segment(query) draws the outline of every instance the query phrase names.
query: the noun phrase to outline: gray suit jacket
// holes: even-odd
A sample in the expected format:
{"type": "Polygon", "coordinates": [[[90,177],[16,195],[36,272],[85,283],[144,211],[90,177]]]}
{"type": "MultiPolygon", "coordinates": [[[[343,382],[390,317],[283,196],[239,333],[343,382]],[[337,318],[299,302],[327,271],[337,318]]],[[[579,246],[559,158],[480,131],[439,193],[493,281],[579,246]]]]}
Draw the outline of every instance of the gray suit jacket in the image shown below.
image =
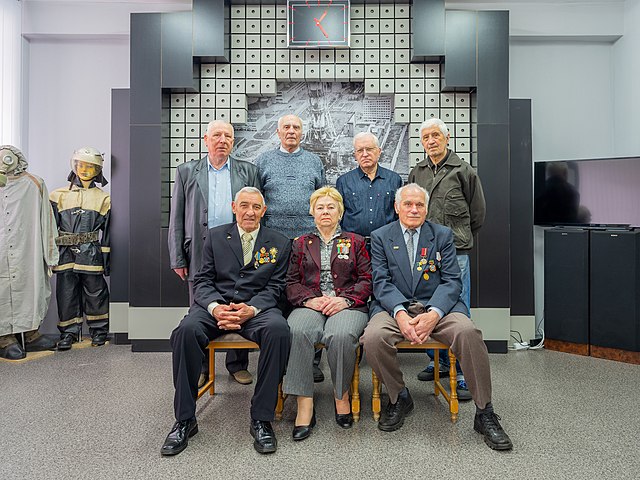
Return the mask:
{"type": "MultiPolygon", "coordinates": [[[[195,274],[202,264],[202,257],[203,245],[208,229],[208,173],[207,169],[208,157],[206,156],[199,160],[195,160],[181,164],[177,169],[171,203],[168,243],[171,269],[189,267],[189,280],[193,280],[195,274]]],[[[248,162],[231,158],[231,182],[232,198],[241,189],[247,185],[261,189],[257,167],[248,162]]]]}
{"type": "Polygon", "coordinates": [[[453,312],[467,313],[466,307],[459,299],[462,287],[460,270],[457,261],[452,229],[426,221],[422,226],[419,238],[415,264],[411,267],[400,222],[395,221],[372,232],[371,240],[373,279],[373,289],[376,300],[371,304],[370,311],[371,316],[384,310],[393,316],[394,307],[402,304],[407,308],[411,302],[419,301],[426,307],[437,307],[446,314],[453,312]],[[418,264],[423,258],[425,262],[418,271],[418,264]],[[429,265],[434,265],[435,271],[429,271],[429,265]]]}

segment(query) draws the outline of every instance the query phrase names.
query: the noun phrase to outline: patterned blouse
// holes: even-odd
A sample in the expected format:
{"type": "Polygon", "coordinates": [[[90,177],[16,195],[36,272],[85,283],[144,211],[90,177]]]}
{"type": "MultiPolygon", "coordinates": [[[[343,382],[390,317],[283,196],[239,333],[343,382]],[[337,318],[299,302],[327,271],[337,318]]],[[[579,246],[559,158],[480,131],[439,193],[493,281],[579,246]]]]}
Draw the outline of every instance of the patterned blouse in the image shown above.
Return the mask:
{"type": "Polygon", "coordinates": [[[323,237],[317,229],[314,233],[320,240],[320,258],[321,262],[320,279],[320,288],[323,294],[327,296],[335,296],[334,284],[331,272],[331,254],[336,237],[337,239],[341,234],[341,228],[338,226],[336,231],[328,243],[324,241],[323,237]]]}

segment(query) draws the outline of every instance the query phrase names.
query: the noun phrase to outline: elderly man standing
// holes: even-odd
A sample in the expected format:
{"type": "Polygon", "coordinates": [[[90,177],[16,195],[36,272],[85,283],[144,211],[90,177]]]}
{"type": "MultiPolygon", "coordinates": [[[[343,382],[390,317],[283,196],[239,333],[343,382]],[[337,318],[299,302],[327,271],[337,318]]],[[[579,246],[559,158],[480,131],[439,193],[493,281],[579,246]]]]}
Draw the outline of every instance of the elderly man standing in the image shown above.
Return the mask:
{"type": "MultiPolygon", "coordinates": [[[[202,158],[182,164],[177,168],[171,206],[168,240],[171,267],[181,279],[189,282],[190,305],[193,303],[193,285],[194,277],[201,265],[203,247],[207,229],[232,222],[235,218],[231,208],[231,201],[239,190],[246,186],[260,188],[257,169],[254,165],[248,162],[229,158],[234,142],[234,130],[232,125],[224,121],[214,120],[208,124],[203,140],[209,154],[202,158]]],[[[235,380],[242,384],[251,384],[252,377],[248,370],[248,352],[240,350],[232,350],[227,353],[226,367],[235,380]]],[[[200,383],[204,383],[208,363],[204,362],[200,383]]]]}
{"type": "Polygon", "coordinates": [[[378,161],[381,154],[378,139],[372,132],[362,132],[355,135],[353,141],[355,158],[358,166],[352,170],[342,175],[337,179],[336,186],[343,198],[345,209],[341,224],[343,230],[353,232],[365,237],[368,247],[371,232],[397,219],[394,207],[394,198],[396,190],[402,186],[402,180],[398,174],[379,165],[378,161]]]}
{"type": "MultiPolygon", "coordinates": [[[[456,250],[456,258],[462,273],[462,288],[461,299],[467,309],[467,315],[470,315],[470,295],[471,281],[469,255],[473,246],[473,237],[483,224],[486,212],[486,205],[480,180],[474,168],[448,148],[450,137],[448,127],[441,119],[430,119],[422,123],[420,130],[421,141],[428,157],[413,168],[409,175],[408,182],[414,182],[426,189],[430,196],[428,220],[452,228],[456,250]]],[[[456,366],[458,371],[457,386],[459,400],[468,400],[472,399],[458,362],[456,366]]],[[[418,379],[425,381],[432,380],[434,368],[433,361],[418,375],[418,379]]],[[[440,369],[448,375],[448,355],[442,355],[441,361],[444,365],[440,369]]],[[[429,349],[428,354],[433,360],[433,351],[429,349]]]]}
{"type": "Polygon", "coordinates": [[[236,222],[215,227],[209,230],[204,246],[201,268],[194,278],[195,299],[188,313],[172,333],[170,341],[173,353],[173,376],[175,389],[174,406],[176,422],[161,448],[161,454],[167,456],[179,454],[187,447],[189,438],[199,432],[195,414],[198,375],[206,348],[210,341],[226,333],[235,332],[259,345],[260,349],[256,385],[251,404],[250,432],[254,438],[254,448],[260,453],[275,453],[277,445],[275,434],[270,423],[274,417],[279,385],[283,377],[290,348],[289,326],[276,305],[285,288],[290,250],[290,240],[273,230],[259,225],[266,210],[263,197],[258,189],[246,186],[236,194],[232,207],[236,222]]]}
{"type": "Polygon", "coordinates": [[[374,300],[370,309],[371,318],[361,339],[369,364],[386,387],[390,400],[382,414],[377,427],[384,431],[395,431],[403,425],[405,416],[413,410],[413,400],[404,383],[397,356],[396,344],[403,340],[421,345],[429,336],[448,345],[461,362],[463,370],[468,373],[469,389],[476,405],[474,429],[483,435],[487,445],[496,450],[511,450],[512,443],[500,424],[491,404],[491,386],[489,358],[481,333],[468,318],[466,306],[460,301],[461,281],[451,229],[426,220],[428,193],[416,184],[409,184],[396,191],[395,208],[400,220],[372,232],[372,259],[374,300]]]}
{"type": "Polygon", "coordinates": [[[303,131],[302,119],[295,115],[284,115],[278,121],[277,134],[281,143],[279,148],[261,154],[256,160],[264,195],[269,211],[265,216],[265,225],[276,230],[292,239],[315,229],[313,219],[309,213],[309,198],[314,191],[326,184],[325,173],[321,159],[315,154],[300,147],[303,131]]]}
{"type": "MultiPolygon", "coordinates": [[[[303,122],[297,115],[288,114],[279,118],[276,132],[280,141],[279,148],[260,154],[256,160],[259,176],[266,202],[269,206],[269,211],[265,216],[265,225],[278,231],[291,239],[301,236],[315,228],[313,218],[310,214],[309,199],[314,191],[326,184],[325,170],[321,160],[317,155],[300,147],[303,133],[303,122]]],[[[321,350],[318,350],[314,362],[314,382],[324,381],[324,375],[320,368],[321,350]]]]}

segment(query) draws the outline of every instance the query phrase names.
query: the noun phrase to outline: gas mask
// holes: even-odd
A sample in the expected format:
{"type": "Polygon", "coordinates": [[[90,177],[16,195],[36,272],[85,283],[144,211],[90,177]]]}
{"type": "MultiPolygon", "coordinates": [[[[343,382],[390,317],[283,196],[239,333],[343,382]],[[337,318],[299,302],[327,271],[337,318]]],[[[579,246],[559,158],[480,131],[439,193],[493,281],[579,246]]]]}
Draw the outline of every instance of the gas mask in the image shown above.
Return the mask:
{"type": "Polygon", "coordinates": [[[15,153],[10,150],[6,149],[2,149],[0,152],[0,187],[6,186],[7,182],[7,175],[17,169],[18,163],[18,157],[15,153]]]}

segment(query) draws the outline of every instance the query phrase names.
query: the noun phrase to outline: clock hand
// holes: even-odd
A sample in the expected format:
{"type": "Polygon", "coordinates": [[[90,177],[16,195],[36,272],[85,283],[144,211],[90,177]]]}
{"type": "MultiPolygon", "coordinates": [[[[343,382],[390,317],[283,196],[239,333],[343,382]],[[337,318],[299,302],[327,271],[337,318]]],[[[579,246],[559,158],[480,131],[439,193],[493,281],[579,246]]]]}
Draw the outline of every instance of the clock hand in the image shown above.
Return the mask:
{"type": "Polygon", "coordinates": [[[327,33],[323,27],[318,23],[317,25],[320,29],[325,37],[328,39],[329,37],[327,33]]]}
{"type": "Polygon", "coordinates": [[[326,9],[322,15],[317,21],[319,23],[321,23],[323,19],[324,19],[328,12],[328,9],[326,9]]]}

